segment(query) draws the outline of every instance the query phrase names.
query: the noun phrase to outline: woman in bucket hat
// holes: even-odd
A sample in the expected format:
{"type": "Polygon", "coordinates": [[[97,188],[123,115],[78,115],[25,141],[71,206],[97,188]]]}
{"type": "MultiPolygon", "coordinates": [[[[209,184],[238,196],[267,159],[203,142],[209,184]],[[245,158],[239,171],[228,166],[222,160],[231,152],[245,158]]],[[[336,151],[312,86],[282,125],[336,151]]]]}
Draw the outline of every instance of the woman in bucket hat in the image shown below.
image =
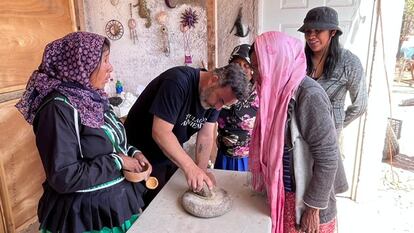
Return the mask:
{"type": "Polygon", "coordinates": [[[297,31],[303,32],[306,41],[305,50],[307,65],[307,75],[316,80],[325,90],[329,97],[333,107],[335,126],[337,130],[337,134],[341,135],[342,129],[364,113],[367,107],[367,92],[363,67],[358,57],[349,51],[341,47],[339,43],[339,37],[342,33],[341,29],[338,25],[338,13],[332,8],[323,6],[314,8],[309,11],[304,19],[303,24],[297,31]],[[349,92],[352,104],[345,109],[345,99],[347,91],[349,92]]]}

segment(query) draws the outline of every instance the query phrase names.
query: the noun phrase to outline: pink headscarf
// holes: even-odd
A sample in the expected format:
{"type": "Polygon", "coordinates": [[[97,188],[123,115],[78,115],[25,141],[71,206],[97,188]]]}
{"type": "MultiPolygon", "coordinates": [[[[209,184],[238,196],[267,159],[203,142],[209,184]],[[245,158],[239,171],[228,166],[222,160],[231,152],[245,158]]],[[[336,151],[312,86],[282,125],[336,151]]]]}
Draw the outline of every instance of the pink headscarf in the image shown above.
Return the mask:
{"type": "Polygon", "coordinates": [[[285,125],[289,101],[306,74],[306,60],[303,47],[303,42],[297,39],[280,32],[266,32],[257,37],[255,43],[255,51],[258,63],[259,79],[260,80],[258,84],[259,110],[257,114],[250,149],[249,166],[253,175],[252,185],[255,190],[262,191],[266,188],[268,199],[270,206],[272,222],[272,232],[283,233],[283,218],[284,192],[282,162],[285,133],[285,125]]]}

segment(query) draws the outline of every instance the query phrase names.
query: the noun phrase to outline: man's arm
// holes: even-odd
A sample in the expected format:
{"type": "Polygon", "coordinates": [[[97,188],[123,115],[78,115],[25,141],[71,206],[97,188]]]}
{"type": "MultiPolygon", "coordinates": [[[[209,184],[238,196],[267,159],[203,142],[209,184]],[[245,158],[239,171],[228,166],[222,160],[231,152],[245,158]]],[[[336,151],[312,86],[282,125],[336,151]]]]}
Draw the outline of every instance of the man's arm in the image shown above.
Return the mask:
{"type": "MultiPolygon", "coordinates": [[[[165,155],[184,171],[189,187],[196,191],[200,191],[202,188],[205,182],[211,190],[213,186],[211,179],[207,176],[205,172],[197,166],[191,158],[184,150],[181,146],[176,137],[172,132],[174,125],[154,115],[152,130],[152,136],[154,140],[158,145],[165,155]]],[[[210,147],[208,151],[212,150],[211,149],[211,143],[210,147]]],[[[207,159],[208,162],[208,156],[207,159]]]]}
{"type": "Polygon", "coordinates": [[[196,146],[196,155],[195,157],[197,165],[202,169],[205,170],[207,169],[208,163],[213,146],[214,134],[215,127],[215,123],[207,122],[206,122],[200,130],[197,135],[196,146]]]}
{"type": "Polygon", "coordinates": [[[218,130],[218,126],[217,121],[215,124],[214,122],[213,137],[213,145],[210,154],[210,159],[209,159],[214,166],[216,158],[217,157],[218,147],[217,142],[218,130]]]}
{"type": "Polygon", "coordinates": [[[216,182],[214,175],[210,172],[206,171],[211,154],[213,150],[213,145],[217,149],[215,145],[215,138],[217,128],[216,127],[216,123],[210,122],[206,122],[200,130],[197,135],[196,146],[196,154],[195,156],[196,162],[199,168],[203,169],[210,178],[215,186],[216,182]]]}

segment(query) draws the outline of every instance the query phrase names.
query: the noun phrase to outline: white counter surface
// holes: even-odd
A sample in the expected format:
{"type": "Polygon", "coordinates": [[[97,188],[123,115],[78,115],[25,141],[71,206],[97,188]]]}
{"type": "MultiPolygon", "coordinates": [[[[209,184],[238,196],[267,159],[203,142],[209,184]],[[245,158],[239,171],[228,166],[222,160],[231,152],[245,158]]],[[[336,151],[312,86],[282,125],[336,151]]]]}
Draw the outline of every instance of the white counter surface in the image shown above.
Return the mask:
{"type": "Polygon", "coordinates": [[[180,168],[173,176],[130,229],[127,233],[213,233],[217,232],[224,233],[266,233],[271,231],[271,219],[269,215],[269,208],[266,203],[265,197],[250,190],[247,184],[248,178],[248,172],[241,172],[218,170],[211,170],[215,176],[217,182],[217,186],[226,190],[231,196],[233,200],[233,205],[232,210],[224,215],[214,218],[207,219],[195,217],[189,214],[182,208],[180,200],[181,196],[188,188],[183,172],[180,168]]]}

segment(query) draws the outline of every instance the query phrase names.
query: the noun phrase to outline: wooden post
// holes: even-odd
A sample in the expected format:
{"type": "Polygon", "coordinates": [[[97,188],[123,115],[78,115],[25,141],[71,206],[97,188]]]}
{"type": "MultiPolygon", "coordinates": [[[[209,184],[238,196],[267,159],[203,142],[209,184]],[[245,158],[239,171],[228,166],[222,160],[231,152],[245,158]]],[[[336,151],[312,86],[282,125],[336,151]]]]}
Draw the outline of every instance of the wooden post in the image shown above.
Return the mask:
{"type": "Polygon", "coordinates": [[[208,0],[206,1],[207,23],[207,49],[208,59],[207,68],[210,70],[216,68],[218,59],[217,58],[217,4],[217,0],[208,0]]]}

